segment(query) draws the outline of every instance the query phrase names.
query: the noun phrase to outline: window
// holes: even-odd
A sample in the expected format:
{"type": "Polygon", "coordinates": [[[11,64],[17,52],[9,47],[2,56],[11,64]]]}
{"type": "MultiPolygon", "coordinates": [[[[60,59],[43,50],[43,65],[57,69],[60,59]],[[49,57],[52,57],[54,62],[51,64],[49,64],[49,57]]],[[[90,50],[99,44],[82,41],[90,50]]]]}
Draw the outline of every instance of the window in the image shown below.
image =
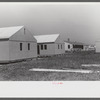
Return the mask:
{"type": "Polygon", "coordinates": [[[59,43],[58,45],[58,50],[59,48],[59,43]]]}
{"type": "Polygon", "coordinates": [[[61,45],[61,50],[62,48],[62,43],[61,45]]]}
{"type": "Polygon", "coordinates": [[[30,43],[28,43],[28,50],[30,50],[30,43]]]}
{"type": "Polygon", "coordinates": [[[41,50],[43,50],[43,45],[41,45],[41,50]]]}
{"type": "Polygon", "coordinates": [[[68,49],[70,49],[70,45],[68,45],[68,49]]]}
{"type": "Polygon", "coordinates": [[[47,45],[44,45],[44,49],[47,50],[47,45]]]}
{"type": "Polygon", "coordinates": [[[73,48],[78,48],[83,49],[83,45],[73,45],[73,48]]]}
{"type": "Polygon", "coordinates": [[[20,51],[22,51],[22,43],[20,43],[20,51]]]}

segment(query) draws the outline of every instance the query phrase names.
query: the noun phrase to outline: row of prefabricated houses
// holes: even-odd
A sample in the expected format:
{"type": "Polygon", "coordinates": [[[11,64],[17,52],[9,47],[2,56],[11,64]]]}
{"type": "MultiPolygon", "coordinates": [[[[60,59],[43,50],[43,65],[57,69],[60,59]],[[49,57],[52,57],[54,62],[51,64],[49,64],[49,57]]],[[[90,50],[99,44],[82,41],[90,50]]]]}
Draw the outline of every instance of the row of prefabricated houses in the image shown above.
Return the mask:
{"type": "MultiPolygon", "coordinates": [[[[15,26],[17,27],[12,27],[0,28],[0,63],[4,63],[9,62],[20,60],[31,58],[38,57],[36,56],[51,55],[64,54],[66,50],[72,50],[72,46],[74,48],[78,48],[83,50],[87,50],[87,45],[79,44],[75,42],[76,43],[72,43],[68,41],[66,41],[64,42],[61,38],[59,34],[47,35],[43,35],[33,36],[28,29],[27,29],[23,26],[15,26]]],[[[100,48],[100,45],[99,46],[100,48]]]]}
{"type": "Polygon", "coordinates": [[[37,57],[39,55],[50,55],[63,54],[65,52],[64,45],[63,41],[61,41],[60,36],[59,34],[49,35],[43,35],[37,36],[33,36],[28,29],[23,26],[15,26],[17,27],[12,27],[0,28],[0,62],[2,63],[20,60],[24,59],[37,57]]]}

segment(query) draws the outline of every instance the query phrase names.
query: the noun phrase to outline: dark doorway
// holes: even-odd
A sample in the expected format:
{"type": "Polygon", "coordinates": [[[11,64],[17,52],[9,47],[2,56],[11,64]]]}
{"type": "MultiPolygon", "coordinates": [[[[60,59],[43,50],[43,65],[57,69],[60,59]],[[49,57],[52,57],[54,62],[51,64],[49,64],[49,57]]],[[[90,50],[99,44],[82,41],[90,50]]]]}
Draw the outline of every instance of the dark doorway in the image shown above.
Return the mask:
{"type": "Polygon", "coordinates": [[[38,44],[37,46],[37,53],[39,56],[40,53],[40,49],[38,44]]]}
{"type": "Polygon", "coordinates": [[[70,45],[68,45],[68,49],[70,49],[70,45]]]}

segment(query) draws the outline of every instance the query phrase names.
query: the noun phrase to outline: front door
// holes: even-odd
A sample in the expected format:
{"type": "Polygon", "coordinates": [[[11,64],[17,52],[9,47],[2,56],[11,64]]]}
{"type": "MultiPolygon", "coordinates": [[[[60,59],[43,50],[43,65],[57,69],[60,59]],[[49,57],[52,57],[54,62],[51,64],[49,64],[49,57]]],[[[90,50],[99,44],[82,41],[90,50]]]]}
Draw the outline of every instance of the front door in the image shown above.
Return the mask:
{"type": "Polygon", "coordinates": [[[37,53],[39,56],[40,53],[40,49],[38,44],[37,46],[37,53]]]}

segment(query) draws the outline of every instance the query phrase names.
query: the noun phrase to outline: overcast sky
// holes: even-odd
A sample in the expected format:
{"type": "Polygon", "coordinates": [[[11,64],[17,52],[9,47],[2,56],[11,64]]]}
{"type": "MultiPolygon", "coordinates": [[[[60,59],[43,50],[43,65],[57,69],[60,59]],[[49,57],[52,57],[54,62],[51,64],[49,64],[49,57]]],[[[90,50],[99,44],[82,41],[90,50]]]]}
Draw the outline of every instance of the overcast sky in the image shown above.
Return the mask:
{"type": "Polygon", "coordinates": [[[0,3],[0,27],[12,26],[16,26],[23,25],[27,27],[32,33],[36,35],[43,34],[53,34],[60,33],[63,39],[66,40],[68,39],[66,38],[70,38],[70,40],[75,41],[94,44],[96,40],[100,39],[100,3],[67,3],[63,2],[65,3],[0,3]]]}

